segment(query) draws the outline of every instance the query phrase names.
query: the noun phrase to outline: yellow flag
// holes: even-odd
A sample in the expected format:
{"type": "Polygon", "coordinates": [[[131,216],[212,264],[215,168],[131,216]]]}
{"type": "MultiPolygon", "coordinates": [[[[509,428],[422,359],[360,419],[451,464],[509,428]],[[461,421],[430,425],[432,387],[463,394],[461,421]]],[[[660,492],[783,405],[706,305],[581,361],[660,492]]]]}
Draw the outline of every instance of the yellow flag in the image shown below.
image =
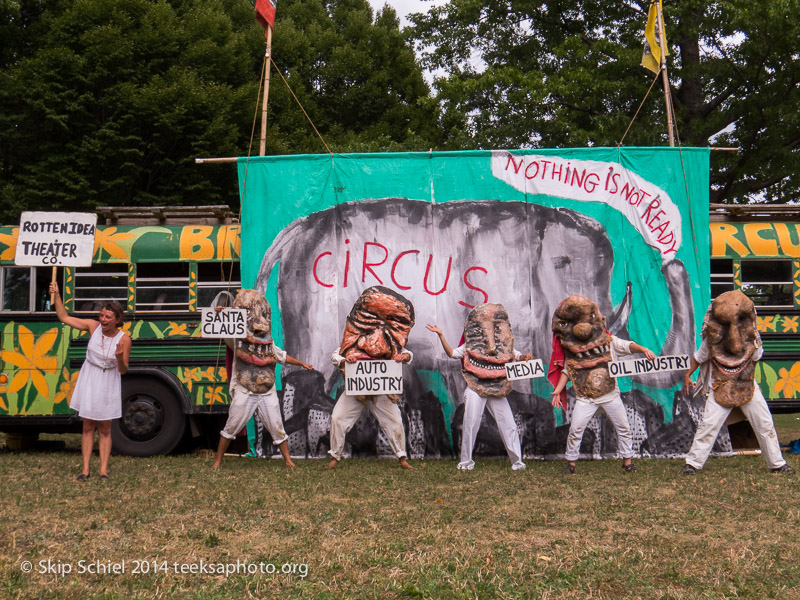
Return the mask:
{"type": "MultiPolygon", "coordinates": [[[[661,6],[661,0],[653,0],[650,5],[647,24],[645,30],[645,37],[644,50],[641,65],[655,73],[660,71],[661,60],[660,35],[657,29],[658,13],[661,6]]],[[[669,55],[668,51],[665,47],[664,56],[669,55]]],[[[665,33],[663,38],[666,39],[665,33]]]]}

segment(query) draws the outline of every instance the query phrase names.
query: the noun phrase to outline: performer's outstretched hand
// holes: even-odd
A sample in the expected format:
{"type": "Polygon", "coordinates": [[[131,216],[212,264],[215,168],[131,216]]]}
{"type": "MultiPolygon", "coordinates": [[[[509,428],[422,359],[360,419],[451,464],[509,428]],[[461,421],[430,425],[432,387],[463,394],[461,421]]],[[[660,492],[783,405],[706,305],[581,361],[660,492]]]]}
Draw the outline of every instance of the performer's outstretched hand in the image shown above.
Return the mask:
{"type": "Polygon", "coordinates": [[[687,371],[684,377],[684,391],[687,396],[691,395],[693,387],[693,383],[691,377],[691,372],[687,371]]]}

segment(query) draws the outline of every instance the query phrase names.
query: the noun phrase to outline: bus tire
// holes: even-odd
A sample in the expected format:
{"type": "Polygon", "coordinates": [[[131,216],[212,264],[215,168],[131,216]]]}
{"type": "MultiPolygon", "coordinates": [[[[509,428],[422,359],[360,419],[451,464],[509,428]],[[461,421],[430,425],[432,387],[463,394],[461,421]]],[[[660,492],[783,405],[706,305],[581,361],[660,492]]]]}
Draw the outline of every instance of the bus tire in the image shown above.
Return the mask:
{"type": "Polygon", "coordinates": [[[112,446],[114,453],[132,456],[149,456],[166,454],[174,450],[184,437],[187,421],[178,398],[166,385],[155,379],[137,378],[122,382],[122,417],[112,421],[112,446]]]}

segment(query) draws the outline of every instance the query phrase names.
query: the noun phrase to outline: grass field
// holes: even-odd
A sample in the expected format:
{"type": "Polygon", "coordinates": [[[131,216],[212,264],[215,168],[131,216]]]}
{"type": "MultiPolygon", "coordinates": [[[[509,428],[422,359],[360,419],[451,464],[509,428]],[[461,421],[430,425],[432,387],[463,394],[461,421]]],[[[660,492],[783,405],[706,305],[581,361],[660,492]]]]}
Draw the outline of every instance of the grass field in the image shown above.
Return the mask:
{"type": "MultiPolygon", "coordinates": [[[[695,477],[682,477],[680,460],[640,460],[638,474],[624,474],[618,461],[579,462],[577,476],[561,476],[562,462],[529,462],[526,472],[511,472],[508,461],[484,458],[470,474],[457,472],[454,461],[411,461],[418,468],[405,473],[391,460],[345,460],[335,472],[324,471],[325,461],[302,461],[291,473],[277,460],[228,458],[219,473],[210,471],[211,457],[201,454],[151,458],[111,457],[111,480],[74,481],[80,466],[77,436],[62,436],[67,442],[65,451],[0,452],[0,598],[570,598],[723,598],[800,599],[800,477],[769,474],[762,457],[715,458],[695,477]]],[[[775,418],[784,444],[800,436],[797,414],[775,418]]],[[[788,462],[800,471],[799,456],[787,455],[788,462]]]]}

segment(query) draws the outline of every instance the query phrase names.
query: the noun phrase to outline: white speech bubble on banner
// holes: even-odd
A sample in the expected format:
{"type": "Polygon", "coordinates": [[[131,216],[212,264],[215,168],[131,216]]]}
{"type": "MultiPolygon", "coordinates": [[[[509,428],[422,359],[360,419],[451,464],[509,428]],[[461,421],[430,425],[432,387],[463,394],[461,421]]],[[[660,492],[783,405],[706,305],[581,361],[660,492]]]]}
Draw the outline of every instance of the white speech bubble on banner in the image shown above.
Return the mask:
{"type": "Polygon", "coordinates": [[[529,379],[541,377],[545,375],[541,359],[533,359],[528,361],[518,361],[505,364],[506,375],[507,379],[513,381],[525,379],[529,379]]]}
{"type": "Polygon", "coordinates": [[[690,355],[671,355],[669,356],[658,356],[652,360],[645,358],[630,359],[623,361],[612,361],[608,363],[609,374],[613,377],[620,377],[640,375],[669,371],[687,370],[689,367],[690,355]]]}
{"type": "Polygon", "coordinates": [[[63,266],[80,267],[91,266],[94,252],[94,243],[97,220],[97,214],[88,213],[56,212],[38,212],[28,211],[21,214],[15,257],[15,264],[21,266],[63,266]]]}
{"type": "Polygon", "coordinates": [[[201,311],[201,337],[206,338],[245,338],[247,335],[246,325],[247,317],[247,309],[223,308],[220,312],[210,308],[203,308],[201,311]]]}
{"type": "Polygon", "coordinates": [[[362,360],[354,363],[345,363],[345,393],[352,395],[374,395],[401,394],[403,390],[403,364],[392,360],[362,360]]]}
{"type": "Polygon", "coordinates": [[[648,245],[658,250],[664,263],[673,259],[682,244],[681,213],[666,191],[619,163],[532,154],[513,154],[507,151],[492,151],[491,168],[493,176],[521,192],[532,195],[543,195],[580,201],[604,203],[619,211],[636,230],[648,245]]]}

